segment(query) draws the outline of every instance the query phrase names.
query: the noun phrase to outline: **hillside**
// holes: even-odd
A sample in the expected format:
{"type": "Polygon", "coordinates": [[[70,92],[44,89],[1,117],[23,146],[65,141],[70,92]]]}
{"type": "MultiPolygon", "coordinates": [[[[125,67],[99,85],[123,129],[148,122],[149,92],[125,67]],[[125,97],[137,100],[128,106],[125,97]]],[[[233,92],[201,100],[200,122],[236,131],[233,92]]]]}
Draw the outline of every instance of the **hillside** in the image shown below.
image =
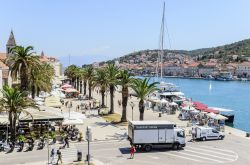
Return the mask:
{"type": "MultiPolygon", "coordinates": [[[[209,58],[221,59],[224,61],[230,61],[233,54],[234,55],[239,55],[239,58],[250,56],[250,39],[246,39],[238,42],[221,46],[209,48],[203,48],[189,51],[183,50],[164,50],[164,60],[167,60],[168,56],[165,55],[175,55],[180,54],[178,55],[188,56],[200,60],[211,59],[209,58]]],[[[113,60],[118,60],[122,63],[123,62],[127,62],[132,59],[137,59],[143,55],[147,56],[147,59],[153,62],[157,60],[158,52],[160,50],[143,50],[135,52],[134,52],[116,59],[113,60]]]]}

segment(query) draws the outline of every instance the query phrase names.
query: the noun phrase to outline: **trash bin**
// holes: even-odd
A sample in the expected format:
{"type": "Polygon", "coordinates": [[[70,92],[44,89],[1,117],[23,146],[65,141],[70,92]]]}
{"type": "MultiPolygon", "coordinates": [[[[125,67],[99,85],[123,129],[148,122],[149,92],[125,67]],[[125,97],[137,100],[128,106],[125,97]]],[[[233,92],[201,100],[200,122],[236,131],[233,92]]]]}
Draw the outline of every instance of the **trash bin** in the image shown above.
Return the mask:
{"type": "Polygon", "coordinates": [[[82,159],[82,152],[81,151],[77,151],[77,161],[81,161],[82,159]]]}
{"type": "Polygon", "coordinates": [[[247,132],[246,135],[246,137],[250,137],[250,133],[247,132]]]}

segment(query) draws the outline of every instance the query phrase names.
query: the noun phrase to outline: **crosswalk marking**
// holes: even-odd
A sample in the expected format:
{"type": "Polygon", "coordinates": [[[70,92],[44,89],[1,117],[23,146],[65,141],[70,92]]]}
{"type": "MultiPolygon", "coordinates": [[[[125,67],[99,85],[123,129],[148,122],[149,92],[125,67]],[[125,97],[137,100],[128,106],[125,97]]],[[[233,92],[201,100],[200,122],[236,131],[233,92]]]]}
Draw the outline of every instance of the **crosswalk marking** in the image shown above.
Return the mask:
{"type": "Polygon", "coordinates": [[[194,150],[198,150],[213,153],[211,154],[215,154],[215,153],[219,155],[228,156],[226,157],[231,157],[235,158],[235,152],[232,156],[232,154],[228,154],[219,152],[212,150],[210,150],[202,148],[197,148],[188,146],[185,148],[190,148],[194,150]]]}
{"type": "MultiPolygon", "coordinates": [[[[195,157],[208,160],[210,161],[214,161],[219,163],[223,163],[223,161],[218,160],[206,157],[197,155],[195,154],[191,154],[182,152],[178,152],[179,154],[187,155],[188,156],[195,157]]],[[[176,152],[176,153],[177,153],[177,152],[176,152]]]]}
{"type": "Polygon", "coordinates": [[[233,159],[231,159],[223,157],[210,154],[204,153],[199,152],[186,149],[184,150],[186,151],[199,154],[208,156],[217,158],[226,160],[231,161],[235,160],[233,159]]]}
{"type": "Polygon", "coordinates": [[[185,150],[175,151],[161,152],[161,154],[167,155],[171,157],[176,157],[192,161],[198,162],[217,163],[227,163],[235,161],[238,159],[238,154],[230,150],[221,149],[219,148],[215,148],[218,150],[214,150],[214,148],[210,147],[202,147],[202,148],[199,146],[193,147],[188,146],[183,149],[185,150]]]}
{"type": "Polygon", "coordinates": [[[168,153],[160,153],[163,154],[168,155],[181,158],[194,161],[197,162],[203,162],[201,160],[193,159],[189,157],[186,157],[174,154],[168,153]]]}
{"type": "Polygon", "coordinates": [[[210,149],[221,151],[231,153],[235,153],[233,151],[229,150],[221,149],[214,147],[205,146],[201,146],[199,147],[210,149]]]}

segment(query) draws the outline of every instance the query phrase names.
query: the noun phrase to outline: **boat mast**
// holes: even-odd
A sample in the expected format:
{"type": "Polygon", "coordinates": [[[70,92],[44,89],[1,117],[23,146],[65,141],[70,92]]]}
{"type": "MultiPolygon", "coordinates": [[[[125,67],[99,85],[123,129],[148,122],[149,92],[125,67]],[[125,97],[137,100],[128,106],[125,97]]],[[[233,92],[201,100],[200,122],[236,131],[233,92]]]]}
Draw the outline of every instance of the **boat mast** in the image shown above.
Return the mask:
{"type": "Polygon", "coordinates": [[[161,31],[160,46],[161,51],[160,56],[161,73],[161,80],[162,82],[163,70],[163,62],[164,48],[164,36],[165,22],[165,3],[164,1],[163,9],[162,22],[161,27],[161,31]]]}

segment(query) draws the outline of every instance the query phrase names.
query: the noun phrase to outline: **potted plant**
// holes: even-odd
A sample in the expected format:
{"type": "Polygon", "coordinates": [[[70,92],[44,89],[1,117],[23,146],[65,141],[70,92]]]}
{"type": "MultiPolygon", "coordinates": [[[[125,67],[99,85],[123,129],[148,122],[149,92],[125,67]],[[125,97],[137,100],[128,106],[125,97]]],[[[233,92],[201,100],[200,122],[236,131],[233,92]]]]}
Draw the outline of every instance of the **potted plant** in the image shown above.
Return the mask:
{"type": "Polygon", "coordinates": [[[50,135],[50,136],[53,141],[53,143],[56,143],[56,133],[55,132],[51,132],[50,135]]]}

